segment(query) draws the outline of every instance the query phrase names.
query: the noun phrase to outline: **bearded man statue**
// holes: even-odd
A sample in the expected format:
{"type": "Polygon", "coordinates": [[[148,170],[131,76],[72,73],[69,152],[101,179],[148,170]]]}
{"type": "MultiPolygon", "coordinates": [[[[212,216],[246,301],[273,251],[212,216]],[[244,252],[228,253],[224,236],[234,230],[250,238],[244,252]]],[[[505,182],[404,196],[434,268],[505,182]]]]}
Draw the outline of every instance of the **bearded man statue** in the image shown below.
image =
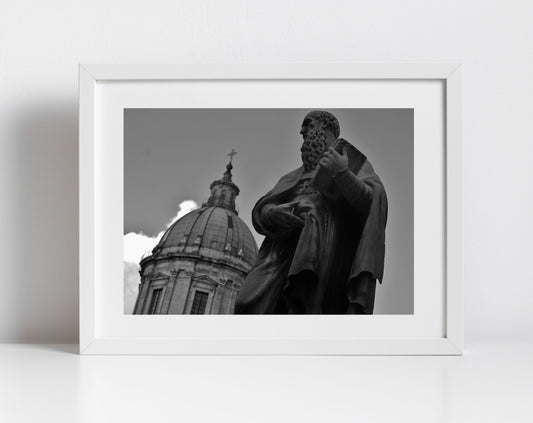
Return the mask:
{"type": "Polygon", "coordinates": [[[312,111],[305,117],[300,132],[304,140],[301,150],[303,165],[282,177],[272,190],[258,200],[252,212],[252,221],[255,229],[266,237],[258,253],[257,261],[245,280],[237,297],[235,314],[373,314],[376,280],[382,283],[385,251],[385,229],[387,217],[387,197],[382,183],[364,154],[341,137],[339,122],[332,114],[324,111],[312,111]]]}

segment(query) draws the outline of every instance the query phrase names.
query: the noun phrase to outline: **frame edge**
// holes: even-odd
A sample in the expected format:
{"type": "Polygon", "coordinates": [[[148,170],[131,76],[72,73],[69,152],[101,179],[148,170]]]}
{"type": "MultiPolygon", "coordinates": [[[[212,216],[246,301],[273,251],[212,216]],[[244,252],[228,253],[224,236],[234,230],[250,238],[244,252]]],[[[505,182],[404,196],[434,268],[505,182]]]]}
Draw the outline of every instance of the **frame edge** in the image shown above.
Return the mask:
{"type": "Polygon", "coordinates": [[[113,65],[93,64],[80,65],[96,80],[160,80],[183,79],[187,80],[260,79],[303,79],[307,80],[318,79],[435,79],[445,78],[457,68],[458,64],[442,63],[409,63],[324,63],[258,64],[149,64],[130,65],[118,64],[113,65]]]}

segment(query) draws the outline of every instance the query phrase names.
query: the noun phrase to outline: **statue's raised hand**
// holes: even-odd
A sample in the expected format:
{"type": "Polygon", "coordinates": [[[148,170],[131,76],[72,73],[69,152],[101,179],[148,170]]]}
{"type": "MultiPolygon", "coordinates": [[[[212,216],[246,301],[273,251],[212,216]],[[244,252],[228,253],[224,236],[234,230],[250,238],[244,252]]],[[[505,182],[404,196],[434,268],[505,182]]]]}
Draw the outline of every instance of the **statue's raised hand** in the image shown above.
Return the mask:
{"type": "Polygon", "coordinates": [[[349,160],[348,155],[348,148],[344,147],[341,154],[331,147],[325,151],[322,157],[319,161],[319,165],[329,170],[330,173],[334,175],[336,173],[341,172],[348,169],[348,164],[349,160]]]}
{"type": "Polygon", "coordinates": [[[271,206],[266,211],[267,218],[272,225],[276,226],[279,230],[284,231],[291,232],[302,228],[304,224],[304,220],[293,213],[298,205],[298,202],[292,202],[271,206]]]}

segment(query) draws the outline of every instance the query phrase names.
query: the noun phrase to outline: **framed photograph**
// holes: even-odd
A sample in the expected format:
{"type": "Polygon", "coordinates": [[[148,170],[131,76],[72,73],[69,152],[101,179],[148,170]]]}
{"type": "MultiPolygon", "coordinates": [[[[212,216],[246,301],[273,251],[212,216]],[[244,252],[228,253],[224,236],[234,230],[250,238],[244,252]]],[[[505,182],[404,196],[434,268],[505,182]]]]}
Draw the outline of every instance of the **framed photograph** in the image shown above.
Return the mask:
{"type": "Polygon", "coordinates": [[[462,172],[461,149],[461,66],[454,64],[301,64],[293,65],[80,65],[79,212],[80,272],[80,354],[462,354],[462,172]]]}

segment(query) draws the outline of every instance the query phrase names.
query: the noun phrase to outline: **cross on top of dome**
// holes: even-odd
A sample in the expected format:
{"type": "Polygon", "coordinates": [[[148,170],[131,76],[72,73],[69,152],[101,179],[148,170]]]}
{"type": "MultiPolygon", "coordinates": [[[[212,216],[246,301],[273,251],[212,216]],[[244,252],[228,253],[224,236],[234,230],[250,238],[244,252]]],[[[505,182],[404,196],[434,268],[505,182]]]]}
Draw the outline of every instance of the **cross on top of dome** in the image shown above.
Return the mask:
{"type": "Polygon", "coordinates": [[[232,175],[231,170],[233,169],[232,160],[235,155],[237,155],[237,153],[233,148],[231,152],[227,154],[230,158],[230,160],[226,167],[226,171],[224,173],[223,180],[227,182],[232,182],[232,175]]]}
{"type": "Polygon", "coordinates": [[[228,154],[229,158],[230,156],[230,165],[232,162],[232,160],[235,155],[237,155],[237,151],[236,153],[235,149],[231,149],[233,150],[229,153],[228,154]]]}

